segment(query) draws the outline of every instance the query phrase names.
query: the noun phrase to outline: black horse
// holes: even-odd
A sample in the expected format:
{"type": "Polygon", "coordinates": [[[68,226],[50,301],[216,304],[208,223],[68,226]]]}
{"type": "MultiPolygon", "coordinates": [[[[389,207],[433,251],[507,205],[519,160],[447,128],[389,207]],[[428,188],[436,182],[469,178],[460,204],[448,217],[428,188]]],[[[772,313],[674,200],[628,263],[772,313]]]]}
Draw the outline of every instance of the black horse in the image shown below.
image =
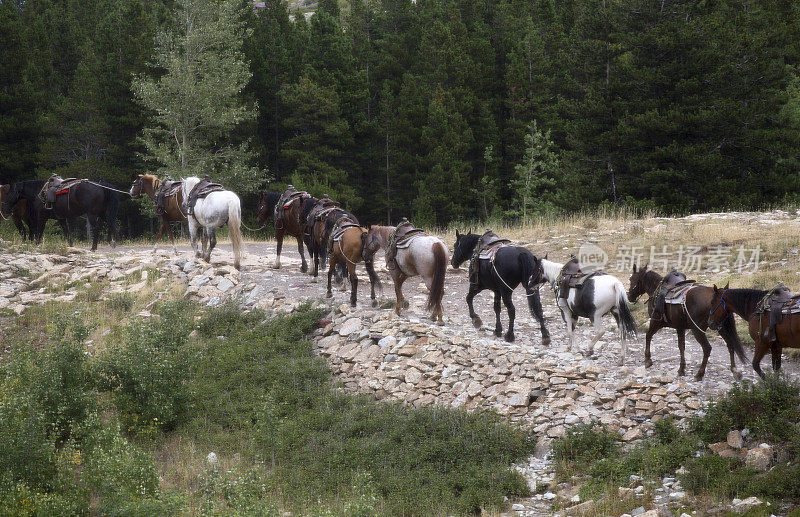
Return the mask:
{"type": "Polygon", "coordinates": [[[44,209],[44,206],[36,206],[41,204],[37,196],[45,182],[44,180],[28,180],[11,184],[8,190],[3,197],[3,201],[0,207],[0,211],[5,214],[12,213],[17,204],[22,200],[26,200],[30,240],[34,240],[41,241],[41,235],[38,220],[38,214],[40,209],[44,209]]]}
{"type": "Polygon", "coordinates": [[[113,191],[109,185],[85,181],[71,187],[68,192],[57,196],[51,208],[46,207],[39,198],[39,194],[45,182],[38,180],[14,183],[3,203],[15,203],[21,196],[32,203],[37,237],[37,241],[41,243],[44,227],[48,219],[56,219],[61,226],[69,245],[73,246],[69,226],[69,219],[85,215],[88,222],[89,233],[92,240],[92,251],[96,251],[99,238],[98,218],[104,216],[109,227],[109,244],[115,247],[116,227],[116,217],[119,205],[119,199],[117,193],[113,191]]]}
{"type": "MultiPolygon", "coordinates": [[[[506,306],[509,318],[509,327],[504,340],[511,342],[515,339],[514,330],[515,308],[512,302],[512,291],[520,284],[524,285],[530,311],[539,323],[542,336],[542,345],[550,344],[550,335],[545,324],[538,286],[544,283],[542,267],[539,259],[524,247],[508,245],[499,248],[493,260],[476,258],[477,275],[470,278],[469,290],[466,297],[469,313],[475,327],[479,328],[483,323],[473,309],[473,298],[486,288],[494,291],[494,308],[496,316],[496,324],[494,334],[499,337],[503,333],[500,319],[501,299],[506,306]]],[[[455,269],[471,258],[480,238],[477,234],[469,233],[462,235],[457,232],[451,263],[455,269]]]]}

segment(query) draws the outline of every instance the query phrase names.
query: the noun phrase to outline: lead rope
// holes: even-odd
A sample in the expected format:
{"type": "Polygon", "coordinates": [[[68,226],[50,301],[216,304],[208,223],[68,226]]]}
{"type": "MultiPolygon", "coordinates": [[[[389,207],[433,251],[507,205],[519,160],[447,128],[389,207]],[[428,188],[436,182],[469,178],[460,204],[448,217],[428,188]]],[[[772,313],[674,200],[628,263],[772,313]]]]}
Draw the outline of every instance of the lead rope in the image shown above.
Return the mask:
{"type": "Polygon", "coordinates": [[[698,330],[708,336],[708,332],[699,327],[690,314],[686,305],[686,299],[688,292],[692,289],[688,289],[682,298],[681,305],[689,320],[694,326],[698,330]]]}

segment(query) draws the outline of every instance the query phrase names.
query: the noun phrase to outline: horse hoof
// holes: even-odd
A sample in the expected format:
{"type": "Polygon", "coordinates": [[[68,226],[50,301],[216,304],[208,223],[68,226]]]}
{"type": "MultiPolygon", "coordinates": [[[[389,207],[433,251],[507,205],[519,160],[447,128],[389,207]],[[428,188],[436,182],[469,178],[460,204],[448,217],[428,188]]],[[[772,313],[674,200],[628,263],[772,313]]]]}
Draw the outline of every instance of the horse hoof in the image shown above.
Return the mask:
{"type": "Polygon", "coordinates": [[[350,306],[355,308],[357,306],[356,302],[350,302],[350,306]]]}
{"type": "Polygon", "coordinates": [[[551,343],[551,339],[548,335],[547,337],[543,337],[542,342],[542,346],[549,346],[551,343]]]}
{"type": "Polygon", "coordinates": [[[306,273],[308,272],[308,268],[305,266],[301,266],[301,271],[302,273],[306,273]]]}
{"type": "Polygon", "coordinates": [[[272,267],[272,268],[277,270],[281,268],[281,264],[279,263],[275,263],[272,267]]]}
{"type": "Polygon", "coordinates": [[[515,335],[513,334],[506,334],[504,339],[505,339],[506,342],[514,342],[515,340],[515,335]]]}
{"type": "Polygon", "coordinates": [[[733,373],[735,380],[740,380],[744,377],[743,376],[742,372],[738,370],[734,370],[733,373]]]}
{"type": "Polygon", "coordinates": [[[651,359],[646,359],[644,363],[645,368],[649,368],[651,367],[653,363],[651,359]]]}
{"type": "Polygon", "coordinates": [[[624,357],[620,357],[620,358],[617,363],[620,367],[625,365],[625,361],[624,357]]]}
{"type": "Polygon", "coordinates": [[[502,330],[500,329],[496,329],[493,333],[496,337],[500,337],[502,334],[502,330]]]}
{"type": "Polygon", "coordinates": [[[410,303],[406,300],[404,300],[403,303],[403,308],[408,308],[410,307],[410,303]]]}
{"type": "Polygon", "coordinates": [[[685,370],[681,369],[680,368],[677,374],[680,378],[681,377],[685,376],[685,370]]]}
{"type": "Polygon", "coordinates": [[[318,277],[312,277],[310,280],[311,283],[318,283],[318,277]]]}
{"type": "Polygon", "coordinates": [[[378,305],[378,301],[375,299],[373,299],[371,305],[373,307],[377,307],[378,305]]]}
{"type": "Polygon", "coordinates": [[[332,292],[327,292],[326,294],[326,298],[332,298],[332,292]]]}
{"type": "Polygon", "coordinates": [[[478,317],[477,316],[473,318],[472,321],[474,327],[479,329],[480,328],[483,326],[482,320],[478,317]]]}
{"type": "Polygon", "coordinates": [[[702,374],[699,373],[694,377],[695,381],[702,381],[704,377],[704,373],[702,374]]]}
{"type": "Polygon", "coordinates": [[[440,318],[439,320],[438,318],[437,325],[439,326],[443,326],[445,325],[444,321],[440,318]]]}

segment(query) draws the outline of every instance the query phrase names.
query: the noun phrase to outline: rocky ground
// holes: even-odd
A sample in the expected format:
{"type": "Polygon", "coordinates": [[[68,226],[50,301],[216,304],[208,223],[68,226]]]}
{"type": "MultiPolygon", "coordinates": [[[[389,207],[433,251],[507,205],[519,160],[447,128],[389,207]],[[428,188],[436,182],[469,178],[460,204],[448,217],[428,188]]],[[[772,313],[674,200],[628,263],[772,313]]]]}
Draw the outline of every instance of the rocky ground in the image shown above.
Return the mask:
{"type": "MultiPolygon", "coordinates": [[[[335,288],[333,299],[325,299],[325,276],[317,281],[299,271],[300,258],[294,246],[284,246],[282,270],[274,270],[275,244],[250,242],[240,272],[231,267],[230,246],[221,243],[209,265],[193,258],[188,247],[180,247],[178,256],[166,249],[154,253],[150,248],[122,247],[93,254],[71,248],[66,256],[0,250],[0,312],[22,314],[28,306],[50,300],[70,301],[80,294],[83,280],[102,281],[104,296],[141,289],[154,283],[150,275],[157,276],[158,287],[175,280],[184,286],[186,296],[212,306],[232,297],[245,307],[258,307],[273,313],[289,312],[306,300],[331,309],[315,336],[315,350],[326,358],[345,389],[418,406],[436,404],[473,410],[485,408],[530,427],[540,437],[537,454],[519,467],[536,493],[552,482],[554,476],[548,454],[550,440],[563,435],[571,425],[598,421],[619,433],[621,442],[633,443],[652,432],[654,422],[669,414],[682,422],[731,387],[734,381],[725,344],[717,336],[710,337],[714,349],[703,381],[692,378],[701,360],[701,349],[690,336],[687,341],[687,377],[677,377],[678,353],[674,332],[664,329],[653,340],[653,368],[643,368],[643,335],[629,345],[625,366],[617,366],[620,350],[613,319],[608,315],[602,349],[596,358],[569,351],[564,326],[549,287],[542,288],[542,300],[553,343],[542,347],[538,325],[529,313],[523,291],[515,292],[514,301],[517,308],[516,343],[508,343],[493,336],[492,328],[474,329],[464,303],[468,283],[465,270],[448,269],[444,305],[446,320],[442,327],[431,323],[423,309],[427,293],[423,283],[412,278],[404,286],[411,307],[398,318],[390,308],[394,290],[384,267],[377,267],[385,288],[378,309],[369,305],[369,283],[360,269],[359,306],[349,307],[349,291],[335,288]]],[[[553,503],[558,502],[565,515],[579,514],[581,501],[571,492],[546,492],[513,504],[514,511],[527,515],[550,514],[553,503]]],[[[650,502],[662,506],[670,501],[679,502],[686,496],[675,479],[665,478],[663,487],[657,487],[650,502]]],[[[492,295],[487,291],[476,298],[476,310],[486,322],[493,322],[492,295]]],[[[592,328],[582,320],[578,340],[586,346],[592,328]]],[[[784,361],[784,368],[796,377],[799,373],[795,361],[784,361]]],[[[741,369],[745,378],[756,379],[751,367],[745,364],[741,369]]],[[[632,495],[644,491],[632,480],[632,495]]]]}

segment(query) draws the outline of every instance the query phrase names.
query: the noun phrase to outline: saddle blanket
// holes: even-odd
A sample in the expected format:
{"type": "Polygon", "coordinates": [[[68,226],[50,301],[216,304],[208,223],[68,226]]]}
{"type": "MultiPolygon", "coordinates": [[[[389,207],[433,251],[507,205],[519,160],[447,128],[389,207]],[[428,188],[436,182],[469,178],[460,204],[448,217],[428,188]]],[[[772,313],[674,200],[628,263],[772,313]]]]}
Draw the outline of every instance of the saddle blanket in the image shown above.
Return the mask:
{"type": "MultiPolygon", "coordinates": [[[[786,302],[780,304],[780,310],[782,314],[793,314],[800,313],[800,298],[794,297],[786,302]]],[[[769,312],[773,308],[767,304],[762,310],[756,312],[769,312]]]]}
{"type": "Polygon", "coordinates": [[[166,185],[166,186],[161,189],[164,197],[169,197],[173,196],[182,189],[182,185],[183,185],[181,181],[176,181],[166,185]]]}
{"type": "Polygon", "coordinates": [[[58,184],[54,186],[55,190],[55,195],[60,195],[68,193],[71,188],[85,181],[85,179],[67,179],[58,184]]]}
{"type": "Polygon", "coordinates": [[[686,296],[689,291],[698,286],[693,282],[679,284],[665,292],[665,303],[672,304],[683,304],[686,296]]]}
{"type": "Polygon", "coordinates": [[[328,215],[335,211],[341,209],[338,207],[327,207],[329,208],[325,208],[317,213],[314,218],[317,221],[321,221],[325,219],[328,215]]]}
{"type": "Polygon", "coordinates": [[[352,222],[348,222],[341,225],[337,225],[334,229],[330,237],[331,243],[340,241],[342,237],[346,230],[356,227],[360,229],[360,225],[352,222]]]}
{"type": "Polygon", "coordinates": [[[414,239],[421,236],[428,236],[424,231],[418,229],[414,229],[402,237],[394,244],[397,249],[405,249],[410,246],[414,239]]]}
{"type": "Polygon", "coordinates": [[[504,244],[498,244],[484,250],[481,250],[478,255],[478,258],[484,260],[491,260],[493,261],[499,249],[500,249],[508,245],[504,244]]]}

